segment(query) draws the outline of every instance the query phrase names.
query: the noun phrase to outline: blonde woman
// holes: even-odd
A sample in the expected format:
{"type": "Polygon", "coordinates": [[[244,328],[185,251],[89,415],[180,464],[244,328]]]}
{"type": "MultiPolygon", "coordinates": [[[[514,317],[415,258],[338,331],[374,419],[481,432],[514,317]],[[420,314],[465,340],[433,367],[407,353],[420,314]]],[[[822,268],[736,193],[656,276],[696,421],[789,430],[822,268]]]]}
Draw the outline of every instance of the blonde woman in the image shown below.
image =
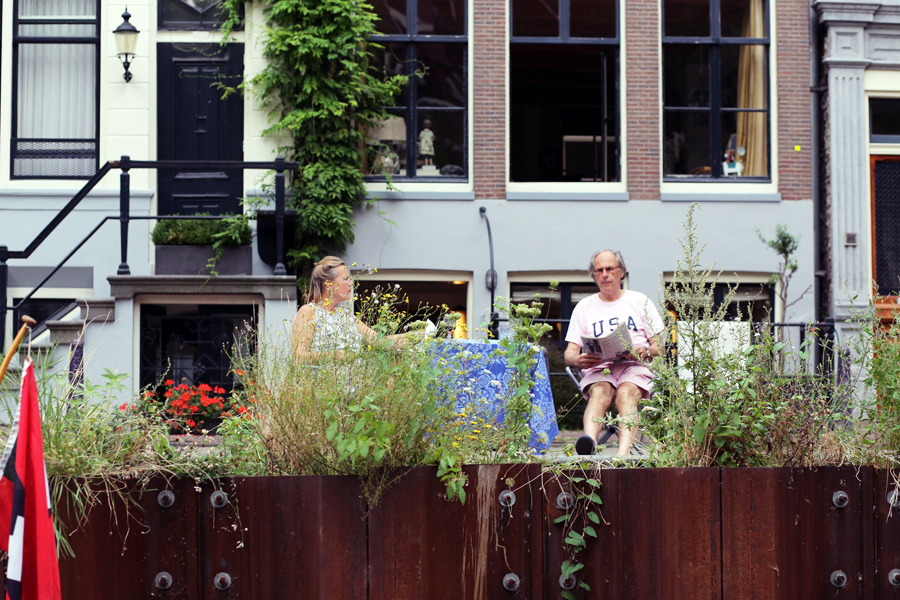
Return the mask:
{"type": "MultiPolygon", "coordinates": [[[[377,339],[377,333],[354,315],[350,301],[353,295],[353,281],[345,264],[341,259],[333,256],[326,256],[316,264],[311,275],[308,303],[303,305],[298,312],[293,325],[293,339],[295,354],[302,362],[314,362],[325,353],[340,358],[345,351],[352,353],[360,350],[363,339],[370,341],[377,339]]],[[[387,336],[401,346],[406,340],[406,334],[387,336]]]]}

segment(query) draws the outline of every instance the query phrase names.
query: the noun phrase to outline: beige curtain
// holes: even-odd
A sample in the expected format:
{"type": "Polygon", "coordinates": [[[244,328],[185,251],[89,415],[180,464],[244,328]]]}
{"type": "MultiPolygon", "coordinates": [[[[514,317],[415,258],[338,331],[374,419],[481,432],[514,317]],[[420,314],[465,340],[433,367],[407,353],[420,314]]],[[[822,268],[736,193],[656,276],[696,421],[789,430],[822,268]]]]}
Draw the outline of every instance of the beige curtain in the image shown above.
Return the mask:
{"type": "MultiPolygon", "coordinates": [[[[762,45],[743,45],[740,50],[739,58],[737,108],[765,108],[767,91],[766,78],[766,47],[762,45]]],[[[767,155],[767,113],[741,113],[737,114],[737,144],[747,150],[743,160],[743,176],[768,176],[767,155]]],[[[742,37],[755,38],[765,38],[764,7],[764,0],[750,0],[742,29],[742,37]]]]}

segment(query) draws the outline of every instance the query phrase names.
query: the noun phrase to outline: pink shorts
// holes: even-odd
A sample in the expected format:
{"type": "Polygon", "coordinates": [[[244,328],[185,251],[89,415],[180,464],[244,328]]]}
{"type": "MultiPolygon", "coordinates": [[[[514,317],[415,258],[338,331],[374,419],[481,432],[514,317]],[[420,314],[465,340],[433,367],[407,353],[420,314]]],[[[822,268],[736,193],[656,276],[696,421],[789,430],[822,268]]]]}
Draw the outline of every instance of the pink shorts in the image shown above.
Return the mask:
{"type": "Polygon", "coordinates": [[[589,386],[599,382],[608,382],[616,389],[623,383],[628,382],[632,383],[643,391],[642,398],[648,398],[653,386],[652,382],[653,374],[647,367],[639,363],[631,361],[610,364],[605,367],[598,367],[584,372],[580,385],[583,396],[587,399],[589,386]],[[609,373],[605,373],[608,368],[609,373]]]}

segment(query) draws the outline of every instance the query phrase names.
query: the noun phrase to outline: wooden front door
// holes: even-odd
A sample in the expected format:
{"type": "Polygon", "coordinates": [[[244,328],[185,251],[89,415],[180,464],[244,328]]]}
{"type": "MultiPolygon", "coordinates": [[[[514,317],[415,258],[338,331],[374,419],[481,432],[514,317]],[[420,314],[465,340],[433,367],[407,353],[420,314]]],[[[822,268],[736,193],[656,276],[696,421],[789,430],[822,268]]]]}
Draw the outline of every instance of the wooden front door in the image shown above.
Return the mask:
{"type": "MultiPolygon", "coordinates": [[[[243,44],[230,44],[224,47],[214,44],[158,44],[158,159],[163,160],[219,161],[243,161],[243,101],[239,93],[234,92],[223,98],[223,86],[236,87],[241,81],[243,70],[243,44]]],[[[158,169],[158,214],[235,214],[240,212],[240,199],[243,195],[242,171],[212,168],[199,170],[158,169]]]]}
{"type": "Polygon", "coordinates": [[[873,274],[876,290],[876,307],[883,322],[891,321],[900,299],[900,156],[876,156],[871,158],[872,204],[872,244],[873,274]]]}

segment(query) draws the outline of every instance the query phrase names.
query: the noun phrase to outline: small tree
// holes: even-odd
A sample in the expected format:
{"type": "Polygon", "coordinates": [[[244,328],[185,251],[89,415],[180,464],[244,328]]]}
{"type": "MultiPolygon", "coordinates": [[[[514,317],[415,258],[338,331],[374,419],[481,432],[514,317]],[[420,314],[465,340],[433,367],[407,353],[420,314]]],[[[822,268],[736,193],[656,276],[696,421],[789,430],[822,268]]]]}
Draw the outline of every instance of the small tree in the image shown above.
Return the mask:
{"type": "Polygon", "coordinates": [[[788,294],[789,284],[798,267],[797,261],[794,256],[799,246],[800,236],[795,236],[790,233],[785,224],[776,224],[775,237],[771,240],[767,240],[757,228],[756,230],[759,240],[775,251],[780,259],[777,271],[770,277],[769,284],[776,288],[782,309],[781,314],[776,314],[776,321],[784,321],[787,317],[787,309],[798,302],[813,288],[810,284],[797,298],[788,303],[788,294]]]}

